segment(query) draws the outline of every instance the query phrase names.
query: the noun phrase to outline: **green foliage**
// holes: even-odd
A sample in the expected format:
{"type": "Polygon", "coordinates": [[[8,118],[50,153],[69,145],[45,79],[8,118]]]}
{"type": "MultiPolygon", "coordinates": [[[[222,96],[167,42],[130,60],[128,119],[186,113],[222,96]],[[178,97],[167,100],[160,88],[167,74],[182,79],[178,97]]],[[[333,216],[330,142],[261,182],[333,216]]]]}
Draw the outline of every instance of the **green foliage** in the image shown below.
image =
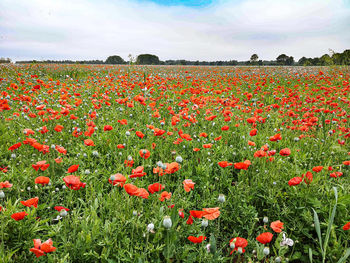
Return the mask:
{"type": "Polygon", "coordinates": [[[156,65],[160,64],[160,62],[158,56],[150,54],[140,54],[142,55],[138,55],[136,60],[136,64],[141,65],[156,65]]]}
{"type": "Polygon", "coordinates": [[[124,64],[126,63],[121,57],[117,55],[112,55],[114,56],[110,56],[106,59],[105,64],[124,64]]]}

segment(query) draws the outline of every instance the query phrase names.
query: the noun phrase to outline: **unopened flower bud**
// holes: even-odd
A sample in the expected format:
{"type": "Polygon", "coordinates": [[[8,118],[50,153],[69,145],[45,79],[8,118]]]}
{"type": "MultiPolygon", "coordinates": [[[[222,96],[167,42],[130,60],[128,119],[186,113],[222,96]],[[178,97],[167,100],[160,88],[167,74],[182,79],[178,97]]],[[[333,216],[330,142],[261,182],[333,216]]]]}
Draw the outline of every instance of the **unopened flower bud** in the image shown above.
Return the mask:
{"type": "Polygon", "coordinates": [[[165,216],[163,219],[163,226],[168,229],[170,229],[172,226],[172,222],[170,217],[169,216],[165,216]]]}
{"type": "Polygon", "coordinates": [[[263,219],[263,221],[266,225],[267,224],[269,220],[268,221],[268,217],[265,216],[263,219]]]}
{"type": "Polygon", "coordinates": [[[265,247],[263,251],[264,255],[266,255],[266,256],[270,254],[270,250],[269,247],[265,247]]]}
{"type": "Polygon", "coordinates": [[[147,230],[148,232],[152,232],[154,229],[154,225],[155,224],[151,223],[147,225],[147,230]]]}
{"type": "Polygon", "coordinates": [[[202,225],[201,223],[202,227],[204,227],[204,228],[208,226],[208,220],[207,219],[203,219],[202,221],[202,225]]]}
{"type": "Polygon", "coordinates": [[[65,209],[63,209],[61,210],[59,215],[62,217],[66,217],[68,213],[67,212],[65,209]]]}
{"type": "Polygon", "coordinates": [[[225,195],[221,194],[219,194],[218,200],[220,203],[224,203],[225,201],[225,195]]]}

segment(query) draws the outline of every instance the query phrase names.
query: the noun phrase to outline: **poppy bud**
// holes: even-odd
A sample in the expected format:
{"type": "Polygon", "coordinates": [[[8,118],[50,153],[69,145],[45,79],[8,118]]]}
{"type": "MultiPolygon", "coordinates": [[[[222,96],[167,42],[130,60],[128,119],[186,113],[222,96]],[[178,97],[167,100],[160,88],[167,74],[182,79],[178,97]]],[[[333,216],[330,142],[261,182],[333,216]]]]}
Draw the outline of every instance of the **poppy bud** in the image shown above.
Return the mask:
{"type": "Polygon", "coordinates": [[[270,254],[270,250],[269,247],[265,247],[263,251],[264,255],[266,255],[266,256],[270,254]]]}
{"type": "Polygon", "coordinates": [[[210,253],[210,249],[211,245],[209,244],[207,244],[205,248],[206,248],[208,253],[210,253]]]}
{"type": "Polygon", "coordinates": [[[177,156],[175,160],[177,163],[182,163],[183,162],[183,158],[181,156],[177,156]]]}
{"type": "Polygon", "coordinates": [[[224,203],[225,201],[225,195],[221,194],[219,194],[218,200],[220,203],[224,203]]]}
{"type": "Polygon", "coordinates": [[[238,248],[237,250],[240,255],[241,253],[242,255],[243,251],[242,247],[238,247],[238,248]]]}
{"type": "Polygon", "coordinates": [[[113,183],[113,181],[117,179],[116,178],[113,174],[111,177],[110,175],[110,179],[113,183]]]}
{"type": "Polygon", "coordinates": [[[266,225],[267,224],[269,220],[268,221],[268,217],[265,216],[263,219],[263,221],[266,225]]]}
{"type": "Polygon", "coordinates": [[[5,198],[5,195],[3,191],[0,191],[0,198],[5,198]]]}
{"type": "Polygon", "coordinates": [[[65,209],[61,209],[60,214],[61,217],[66,217],[68,214],[66,210],[65,209]]]}
{"type": "Polygon", "coordinates": [[[137,214],[138,214],[136,210],[133,211],[133,216],[137,216],[137,214]]]}
{"type": "Polygon", "coordinates": [[[147,225],[147,231],[149,232],[153,232],[154,228],[154,225],[155,224],[151,223],[147,225]]]}
{"type": "Polygon", "coordinates": [[[168,229],[170,229],[172,226],[172,222],[170,217],[169,216],[165,216],[163,219],[163,226],[168,229]]]}
{"type": "Polygon", "coordinates": [[[275,261],[276,263],[280,263],[282,261],[280,257],[276,257],[275,261]]]}
{"type": "Polygon", "coordinates": [[[230,247],[231,249],[235,249],[235,242],[234,241],[230,243],[230,247]]]}
{"type": "Polygon", "coordinates": [[[125,135],[128,136],[130,136],[130,132],[128,131],[126,131],[125,135]]]}
{"type": "Polygon", "coordinates": [[[204,228],[208,226],[208,220],[207,219],[203,219],[202,221],[202,225],[201,223],[202,227],[204,227],[204,228]]]}

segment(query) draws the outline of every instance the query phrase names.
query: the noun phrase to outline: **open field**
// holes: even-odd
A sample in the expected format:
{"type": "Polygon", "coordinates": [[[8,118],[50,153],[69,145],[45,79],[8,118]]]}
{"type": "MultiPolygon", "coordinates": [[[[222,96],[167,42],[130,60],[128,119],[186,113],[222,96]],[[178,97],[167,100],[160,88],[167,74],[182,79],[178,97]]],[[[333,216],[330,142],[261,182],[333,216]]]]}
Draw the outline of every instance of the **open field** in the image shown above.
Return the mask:
{"type": "Polygon", "coordinates": [[[349,262],[350,246],[350,145],[350,97],[350,67],[213,67],[34,65],[0,66],[0,262],[311,262],[349,262]]]}

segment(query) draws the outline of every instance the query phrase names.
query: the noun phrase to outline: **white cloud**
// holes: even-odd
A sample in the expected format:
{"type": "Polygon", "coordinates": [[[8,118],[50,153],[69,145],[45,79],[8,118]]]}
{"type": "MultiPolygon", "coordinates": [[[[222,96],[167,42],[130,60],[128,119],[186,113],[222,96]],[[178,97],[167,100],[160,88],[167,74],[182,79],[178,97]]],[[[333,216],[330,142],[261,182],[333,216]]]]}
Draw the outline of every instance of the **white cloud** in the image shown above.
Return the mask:
{"type": "Polygon", "coordinates": [[[220,1],[206,8],[192,8],[180,6],[173,7],[161,6],[147,2],[126,1],[116,0],[112,1],[74,0],[0,0],[0,56],[15,59],[105,59],[108,55],[119,54],[126,60],[128,54],[152,53],[158,55],[162,60],[171,59],[206,60],[227,60],[232,59],[247,60],[252,53],[258,53],[261,59],[273,59],[283,52],[297,59],[304,55],[310,57],[319,56],[327,52],[331,48],[340,52],[349,47],[350,39],[350,9],[344,1],[340,0],[284,0],[272,0],[220,1]]]}

